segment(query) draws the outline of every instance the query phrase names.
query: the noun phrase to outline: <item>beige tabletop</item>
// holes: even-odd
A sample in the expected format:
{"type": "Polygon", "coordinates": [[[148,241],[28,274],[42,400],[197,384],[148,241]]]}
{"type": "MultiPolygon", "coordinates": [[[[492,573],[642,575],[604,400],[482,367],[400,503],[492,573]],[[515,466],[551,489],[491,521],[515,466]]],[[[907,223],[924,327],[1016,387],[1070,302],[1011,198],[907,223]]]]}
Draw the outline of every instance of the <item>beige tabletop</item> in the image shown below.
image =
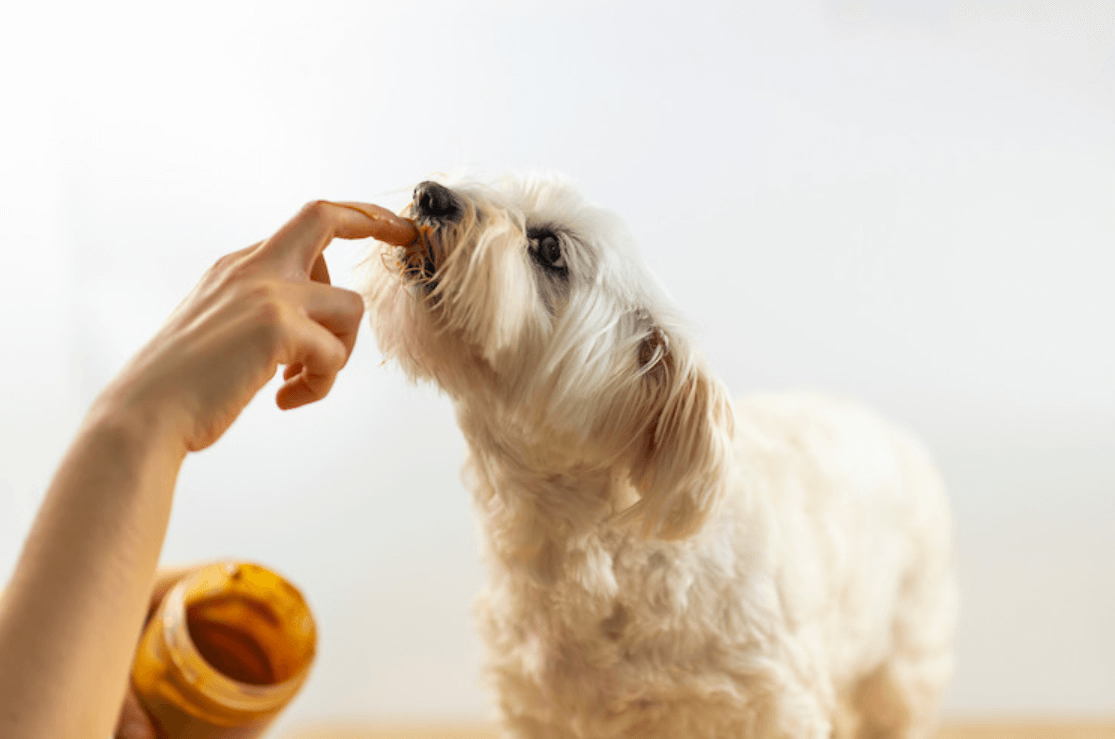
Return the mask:
{"type": "MultiPolygon", "coordinates": [[[[498,731],[490,725],[461,723],[463,724],[401,724],[388,726],[341,724],[305,728],[286,734],[276,739],[499,739],[498,731]]],[[[936,739],[1115,739],[1115,723],[993,722],[953,722],[938,732],[936,739]]]]}

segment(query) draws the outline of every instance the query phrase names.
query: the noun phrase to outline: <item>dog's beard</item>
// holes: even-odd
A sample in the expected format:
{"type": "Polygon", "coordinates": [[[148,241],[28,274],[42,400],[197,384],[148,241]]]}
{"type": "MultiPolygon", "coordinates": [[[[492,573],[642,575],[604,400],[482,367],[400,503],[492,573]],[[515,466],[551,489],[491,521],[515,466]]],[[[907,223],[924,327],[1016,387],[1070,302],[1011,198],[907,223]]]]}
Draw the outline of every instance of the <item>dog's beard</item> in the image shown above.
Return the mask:
{"type": "MultiPolygon", "coordinates": [[[[420,295],[431,297],[437,294],[440,283],[439,268],[446,262],[450,244],[458,238],[459,234],[446,232],[458,230],[448,228],[443,225],[418,220],[418,238],[410,244],[396,248],[395,255],[397,261],[396,268],[406,283],[415,288],[420,295]]],[[[402,215],[413,218],[413,207],[409,206],[402,215]]]]}
{"type": "Polygon", "coordinates": [[[419,238],[413,245],[406,247],[401,247],[403,253],[400,260],[404,279],[411,284],[427,293],[433,292],[438,286],[436,262],[433,253],[434,247],[430,232],[420,232],[419,238]]]}

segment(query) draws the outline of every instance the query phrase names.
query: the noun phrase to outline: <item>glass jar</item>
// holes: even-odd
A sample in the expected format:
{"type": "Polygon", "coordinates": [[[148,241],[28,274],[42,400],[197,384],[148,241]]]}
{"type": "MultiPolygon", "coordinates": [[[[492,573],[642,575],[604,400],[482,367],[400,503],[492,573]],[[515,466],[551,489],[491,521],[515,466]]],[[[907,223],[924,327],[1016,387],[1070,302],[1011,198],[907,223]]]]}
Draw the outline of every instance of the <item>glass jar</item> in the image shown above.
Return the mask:
{"type": "Polygon", "coordinates": [[[299,591],[279,575],[254,563],[226,562],[207,566],[186,576],[170,589],[146,627],[140,641],[131,678],[138,698],[153,720],[159,736],[168,739],[247,739],[258,736],[301,688],[315,655],[316,629],[312,614],[299,591]]]}

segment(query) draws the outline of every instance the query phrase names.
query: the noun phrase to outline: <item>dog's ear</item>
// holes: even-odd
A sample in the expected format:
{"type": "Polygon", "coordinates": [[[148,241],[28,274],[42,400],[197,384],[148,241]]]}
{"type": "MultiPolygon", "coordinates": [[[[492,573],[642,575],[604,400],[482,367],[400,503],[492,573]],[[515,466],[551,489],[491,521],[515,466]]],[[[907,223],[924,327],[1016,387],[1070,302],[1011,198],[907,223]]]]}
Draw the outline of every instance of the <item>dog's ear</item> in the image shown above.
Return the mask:
{"type": "Polygon", "coordinates": [[[639,346],[639,359],[653,421],[645,433],[645,439],[631,466],[631,481],[640,495],[639,501],[624,513],[623,517],[637,523],[647,538],[679,539],[696,532],[713,512],[727,484],[732,430],[732,414],[726,392],[694,356],[680,356],[658,328],[652,328],[639,346]]]}
{"type": "Polygon", "coordinates": [[[639,372],[646,377],[653,385],[660,385],[664,379],[666,358],[669,354],[669,342],[664,333],[655,325],[648,328],[639,345],[638,352],[638,360],[639,372]]]}

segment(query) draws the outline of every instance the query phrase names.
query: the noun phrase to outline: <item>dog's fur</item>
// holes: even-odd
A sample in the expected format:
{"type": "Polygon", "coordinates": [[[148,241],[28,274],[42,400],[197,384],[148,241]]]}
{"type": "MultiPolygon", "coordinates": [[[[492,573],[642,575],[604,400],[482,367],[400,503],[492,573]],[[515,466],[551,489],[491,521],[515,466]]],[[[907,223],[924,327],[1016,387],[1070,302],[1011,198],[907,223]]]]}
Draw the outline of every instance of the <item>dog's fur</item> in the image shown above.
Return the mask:
{"type": "Polygon", "coordinates": [[[412,247],[382,247],[370,264],[365,291],[371,323],[382,350],[415,378],[433,380],[452,398],[471,453],[465,470],[485,530],[490,585],[477,607],[508,736],[535,739],[920,737],[930,735],[940,694],[950,677],[957,598],[952,569],[949,513],[941,482],[921,445],[853,404],[812,396],[761,396],[733,403],[693,346],[667,299],[641,265],[630,238],[614,216],[585,202],[567,182],[548,176],[480,183],[421,184],[405,214],[416,218],[424,237],[412,247]]]}

